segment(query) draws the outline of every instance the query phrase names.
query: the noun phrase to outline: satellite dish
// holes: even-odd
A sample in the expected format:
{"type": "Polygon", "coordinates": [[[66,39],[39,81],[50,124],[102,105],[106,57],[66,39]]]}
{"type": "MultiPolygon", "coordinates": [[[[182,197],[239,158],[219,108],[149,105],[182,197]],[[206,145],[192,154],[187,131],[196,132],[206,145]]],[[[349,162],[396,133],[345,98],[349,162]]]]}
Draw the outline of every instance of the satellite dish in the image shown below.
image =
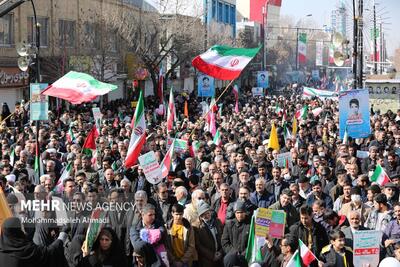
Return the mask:
{"type": "Polygon", "coordinates": [[[332,42],[335,48],[337,48],[341,46],[344,40],[343,36],[339,32],[335,32],[333,35],[332,40],[332,42]]]}
{"type": "Polygon", "coordinates": [[[28,45],[26,43],[22,42],[23,43],[17,43],[16,46],[16,50],[18,54],[18,55],[23,57],[28,56],[28,45]]]}
{"type": "Polygon", "coordinates": [[[335,51],[334,54],[334,64],[337,66],[343,66],[345,61],[344,55],[340,52],[339,51],[335,51]]]}
{"type": "Polygon", "coordinates": [[[21,56],[18,60],[18,66],[20,70],[24,72],[28,70],[29,64],[29,58],[26,56],[22,57],[21,56]]]}

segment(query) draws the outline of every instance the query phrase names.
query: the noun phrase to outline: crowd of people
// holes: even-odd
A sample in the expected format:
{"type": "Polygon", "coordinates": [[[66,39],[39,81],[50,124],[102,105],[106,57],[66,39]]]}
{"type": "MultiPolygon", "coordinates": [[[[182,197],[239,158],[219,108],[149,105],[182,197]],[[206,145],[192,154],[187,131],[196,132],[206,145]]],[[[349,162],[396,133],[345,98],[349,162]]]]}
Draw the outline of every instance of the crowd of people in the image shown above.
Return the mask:
{"type": "Polygon", "coordinates": [[[188,141],[188,149],[173,154],[170,171],[163,181],[154,185],[147,180],[139,163],[127,170],[124,166],[130,139],[133,110],[129,101],[116,101],[102,107],[103,116],[96,141],[97,151],[91,155],[83,153],[82,146],[94,122],[91,112],[92,103],[50,111],[49,120],[41,123],[38,135],[34,124],[29,124],[29,112],[23,104],[17,104],[12,112],[3,104],[0,132],[1,147],[0,182],[13,216],[3,221],[0,238],[0,261],[2,266],[115,266],[165,266],[188,267],[250,266],[246,256],[252,215],[259,208],[282,210],[286,213],[285,236],[281,239],[275,239],[267,235],[262,250],[262,260],[257,262],[260,266],[286,266],[296,250],[300,239],[318,259],[312,262],[311,266],[353,267],[353,231],[373,229],[381,231],[380,258],[390,256],[400,260],[400,206],[399,202],[400,176],[400,112],[370,112],[371,134],[368,138],[340,140],[338,125],[339,112],[337,100],[303,99],[301,95],[252,97],[250,90],[243,90],[240,100],[240,112],[234,112],[233,98],[227,93],[220,101],[223,105],[217,116],[217,127],[221,134],[221,143],[215,144],[212,134],[205,130],[201,102],[193,95],[178,95],[175,101],[178,117],[173,130],[168,132],[164,115],[156,112],[157,100],[151,96],[145,99],[147,138],[141,154],[154,150],[158,162],[162,161],[168,149],[169,139],[177,137],[188,141]],[[67,210],[68,222],[61,226],[56,221],[57,213],[47,209],[38,211],[20,210],[21,194],[28,200],[49,201],[57,197],[74,209],[67,210]],[[108,210],[92,245],[89,250],[82,249],[90,223],[91,211],[85,207],[106,204],[130,204],[108,210]],[[292,130],[295,113],[306,105],[311,109],[321,107],[323,111],[316,116],[311,112],[297,123],[297,132],[292,130]],[[382,186],[369,181],[377,166],[382,166],[392,181],[382,186]],[[273,123],[277,128],[280,149],[271,149],[268,142],[273,123]],[[280,166],[277,155],[289,152],[291,156],[291,165],[280,166]],[[35,172],[36,143],[39,143],[41,173],[35,172]],[[182,116],[185,98],[189,105],[189,118],[182,116]],[[63,179],[61,192],[54,191],[59,179],[63,179]],[[361,158],[357,151],[368,152],[368,156],[361,158]],[[285,133],[283,125],[291,131],[289,138],[285,133]],[[41,218],[49,221],[30,220],[41,218]],[[67,172],[68,178],[60,177],[67,172]]]}

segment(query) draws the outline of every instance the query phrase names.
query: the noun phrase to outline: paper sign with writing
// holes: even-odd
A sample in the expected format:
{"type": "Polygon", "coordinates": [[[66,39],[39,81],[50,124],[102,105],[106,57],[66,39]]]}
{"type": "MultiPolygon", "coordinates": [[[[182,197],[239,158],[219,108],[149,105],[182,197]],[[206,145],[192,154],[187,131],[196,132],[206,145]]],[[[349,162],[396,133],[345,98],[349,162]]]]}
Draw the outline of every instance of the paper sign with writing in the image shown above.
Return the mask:
{"type": "Polygon", "coordinates": [[[143,155],[138,158],[140,165],[143,169],[146,178],[150,183],[154,184],[158,184],[162,179],[162,174],[160,166],[156,158],[154,151],[151,151],[143,155]]]}
{"type": "Polygon", "coordinates": [[[284,211],[268,209],[264,208],[259,208],[256,216],[255,227],[255,236],[265,237],[268,233],[272,238],[282,238],[284,234],[285,225],[286,219],[286,215],[284,211]]]}
{"type": "Polygon", "coordinates": [[[353,258],[354,266],[357,267],[367,266],[368,263],[370,267],[377,267],[379,263],[379,257],[380,247],[382,232],[374,230],[363,230],[361,231],[355,231],[353,235],[354,239],[353,248],[353,258]]]}
{"type": "Polygon", "coordinates": [[[285,152],[287,153],[282,153],[277,155],[277,158],[278,166],[282,168],[286,168],[287,166],[285,165],[288,165],[289,168],[292,168],[293,166],[291,153],[289,152],[285,152]]]}
{"type": "Polygon", "coordinates": [[[369,153],[370,152],[366,151],[357,150],[356,157],[359,158],[364,159],[362,158],[367,158],[369,157],[369,153]]]}

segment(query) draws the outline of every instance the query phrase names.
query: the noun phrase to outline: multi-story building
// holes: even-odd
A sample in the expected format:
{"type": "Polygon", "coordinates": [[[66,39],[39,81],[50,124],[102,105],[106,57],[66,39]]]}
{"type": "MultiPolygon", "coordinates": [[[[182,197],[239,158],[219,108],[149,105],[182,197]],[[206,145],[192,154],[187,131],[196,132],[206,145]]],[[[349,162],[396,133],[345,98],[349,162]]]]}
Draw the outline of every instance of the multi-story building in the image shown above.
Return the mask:
{"type": "Polygon", "coordinates": [[[348,26],[348,22],[347,24],[348,19],[348,15],[347,13],[348,11],[343,0],[340,0],[336,9],[332,10],[331,15],[331,29],[333,32],[337,32],[341,33],[344,38],[346,38],[348,30],[347,28],[348,26]]]}
{"type": "MultiPolygon", "coordinates": [[[[115,31],[107,29],[99,18],[99,14],[104,14],[112,9],[127,8],[138,10],[156,11],[143,0],[36,0],[35,2],[38,22],[40,26],[40,50],[41,82],[50,83],[54,81],[71,69],[79,70],[89,66],[90,72],[98,78],[118,85],[118,89],[108,95],[109,100],[121,98],[125,96],[125,69],[124,59],[125,51],[115,31]]],[[[34,46],[36,39],[32,5],[28,1],[11,11],[0,19],[0,98],[2,102],[7,102],[12,110],[16,101],[29,99],[29,77],[28,72],[22,72],[18,67],[18,55],[16,51],[16,44],[23,42],[34,46]]]]}

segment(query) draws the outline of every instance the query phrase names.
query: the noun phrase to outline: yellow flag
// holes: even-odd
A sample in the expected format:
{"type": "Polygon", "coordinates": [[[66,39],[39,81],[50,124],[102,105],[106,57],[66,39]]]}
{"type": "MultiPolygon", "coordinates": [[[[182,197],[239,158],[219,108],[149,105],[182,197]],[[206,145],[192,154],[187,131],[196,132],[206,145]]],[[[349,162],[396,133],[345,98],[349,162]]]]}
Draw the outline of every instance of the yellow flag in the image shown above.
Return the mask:
{"type": "Polygon", "coordinates": [[[12,213],[9,207],[4,193],[1,187],[0,188],[0,226],[1,226],[4,220],[10,217],[12,217],[12,213]]]}
{"type": "Polygon", "coordinates": [[[278,150],[280,149],[278,137],[277,131],[275,125],[276,124],[272,124],[272,126],[269,140],[268,147],[268,148],[272,148],[276,150],[278,150]]]}
{"type": "Polygon", "coordinates": [[[297,133],[297,121],[296,117],[293,117],[292,129],[292,133],[293,137],[295,137],[297,133]]]}

